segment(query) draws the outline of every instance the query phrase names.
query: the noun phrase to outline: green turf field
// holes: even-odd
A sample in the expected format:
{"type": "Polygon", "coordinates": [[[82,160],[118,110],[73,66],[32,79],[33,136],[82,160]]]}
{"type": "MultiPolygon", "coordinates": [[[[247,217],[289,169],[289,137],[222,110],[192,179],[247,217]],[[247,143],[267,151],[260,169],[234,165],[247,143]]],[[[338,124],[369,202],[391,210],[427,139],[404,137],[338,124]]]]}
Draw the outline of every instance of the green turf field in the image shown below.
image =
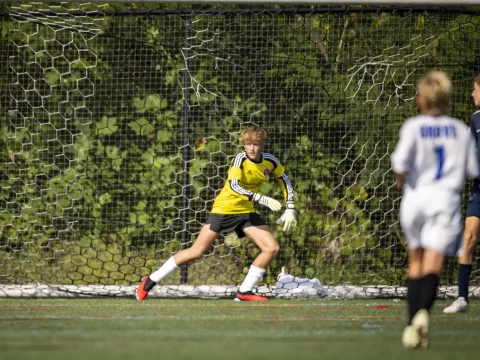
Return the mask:
{"type": "Polygon", "coordinates": [[[442,315],[446,301],[437,301],[432,318],[431,331],[431,348],[427,351],[407,351],[402,349],[401,338],[406,312],[404,301],[373,300],[273,300],[267,303],[241,303],[230,300],[173,300],[149,299],[141,303],[131,299],[0,299],[0,359],[100,360],[143,359],[258,359],[267,360],[290,359],[360,359],[437,359],[459,360],[475,358],[480,350],[480,301],[473,301],[469,314],[442,315]]]}

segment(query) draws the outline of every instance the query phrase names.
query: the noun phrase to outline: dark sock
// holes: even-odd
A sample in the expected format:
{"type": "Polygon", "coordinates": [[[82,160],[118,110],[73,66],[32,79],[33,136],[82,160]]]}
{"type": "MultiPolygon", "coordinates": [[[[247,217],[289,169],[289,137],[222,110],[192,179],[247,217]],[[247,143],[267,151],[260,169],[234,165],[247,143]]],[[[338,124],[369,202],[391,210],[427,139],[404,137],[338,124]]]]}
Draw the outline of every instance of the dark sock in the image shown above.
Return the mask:
{"type": "Polygon", "coordinates": [[[149,278],[151,277],[148,277],[145,283],[144,288],[145,291],[150,291],[156,284],[157,283],[153,281],[149,278]]]}
{"type": "Polygon", "coordinates": [[[472,265],[470,264],[459,264],[458,279],[458,288],[459,292],[458,297],[464,297],[468,302],[468,294],[470,277],[472,269],[472,265]]]}
{"type": "Polygon", "coordinates": [[[422,282],[422,278],[406,278],[407,294],[408,309],[409,321],[409,325],[411,324],[411,320],[420,308],[420,294],[422,282]]]}
{"type": "Polygon", "coordinates": [[[420,301],[420,309],[425,309],[430,312],[430,310],[434,302],[436,296],[439,280],[439,276],[436,274],[428,274],[422,278],[421,290],[420,301]]]}

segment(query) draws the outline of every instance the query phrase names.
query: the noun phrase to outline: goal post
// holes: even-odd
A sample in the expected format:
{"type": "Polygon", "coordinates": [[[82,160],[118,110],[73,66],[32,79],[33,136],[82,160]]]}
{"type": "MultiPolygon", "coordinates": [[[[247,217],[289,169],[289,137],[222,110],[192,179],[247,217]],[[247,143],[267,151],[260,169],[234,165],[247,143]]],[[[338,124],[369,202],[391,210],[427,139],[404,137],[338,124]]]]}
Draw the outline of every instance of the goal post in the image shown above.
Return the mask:
{"type": "MultiPolygon", "coordinates": [[[[143,276],[156,269],[174,253],[193,244],[208,215],[214,198],[224,184],[229,164],[241,147],[237,137],[249,123],[264,127],[268,135],[267,151],[280,158],[293,182],[300,223],[292,234],[284,234],[275,222],[279,215],[259,208],[281,246],[280,254],[269,267],[258,291],[280,298],[305,297],[405,297],[406,246],[397,220],[401,192],[395,188],[389,158],[398,138],[398,129],[406,118],[417,113],[415,84],[428,69],[440,68],[453,78],[455,95],[451,115],[467,121],[475,108],[470,96],[473,78],[480,72],[480,1],[412,1],[397,3],[385,1],[164,1],[160,2],[0,2],[0,66],[0,296],[34,297],[131,296],[143,276]]],[[[258,251],[253,243],[230,234],[219,237],[203,257],[182,267],[152,291],[155,297],[232,298],[258,251]]],[[[456,259],[449,259],[441,276],[441,297],[456,296],[456,259]]],[[[262,193],[280,199],[279,187],[274,182],[262,184],[262,193]]],[[[478,256],[475,257],[472,285],[478,285],[478,256]]],[[[472,286],[472,296],[478,296],[478,290],[472,286]]]]}

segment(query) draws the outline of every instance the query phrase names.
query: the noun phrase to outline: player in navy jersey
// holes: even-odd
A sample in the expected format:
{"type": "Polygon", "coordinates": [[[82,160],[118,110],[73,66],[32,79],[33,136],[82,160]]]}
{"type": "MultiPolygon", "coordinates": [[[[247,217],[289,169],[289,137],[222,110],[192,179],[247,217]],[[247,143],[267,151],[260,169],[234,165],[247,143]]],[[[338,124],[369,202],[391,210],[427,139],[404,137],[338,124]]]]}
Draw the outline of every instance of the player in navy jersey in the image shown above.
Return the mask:
{"type": "MultiPolygon", "coordinates": [[[[476,178],[473,183],[472,192],[467,207],[463,237],[462,250],[459,257],[458,280],[458,297],[451,305],[444,309],[444,313],[468,312],[469,308],[469,303],[468,298],[470,277],[472,269],[473,255],[480,226],[480,179],[476,178]]],[[[471,132],[476,142],[477,155],[480,160],[480,111],[477,111],[471,116],[470,125],[471,132]]],[[[472,96],[475,106],[480,107],[480,74],[473,80],[473,87],[472,96]]]]}
{"type": "Polygon", "coordinates": [[[417,88],[417,104],[421,114],[407,120],[401,128],[399,141],[391,157],[393,170],[396,175],[397,186],[404,189],[400,209],[400,222],[407,241],[408,252],[407,299],[409,312],[408,325],[403,332],[402,341],[405,348],[428,348],[429,313],[435,298],[445,255],[455,255],[458,250],[462,229],[460,207],[460,193],[464,186],[466,177],[478,177],[479,171],[474,141],[467,125],[456,119],[447,116],[451,95],[451,81],[443,71],[430,71],[420,81],[417,88]]]}
{"type": "Polygon", "coordinates": [[[243,301],[268,301],[267,297],[256,294],[252,291],[258,282],[264,275],[267,267],[279,252],[279,245],[264,221],[254,210],[254,202],[266,206],[273,211],[279,211],[282,207],[281,202],[258,193],[261,184],[266,181],[272,176],[276,178],[279,183],[286,202],[286,210],[276,223],[284,225],[283,230],[288,232],[297,225],[293,188],[283,166],[276,157],[263,151],[266,139],[266,132],[261,128],[254,126],[243,131],[240,137],[245,151],[236,155],[229,169],[227,180],[223,188],[216,198],[210,215],[193,245],[189,248],[181,251],[171,257],[156,271],[150,275],[145,277],[136,290],[136,296],[138,300],[143,301],[154,286],[186,262],[200,257],[214,241],[220,233],[236,232],[239,237],[247,236],[260,248],[261,252],[254,260],[245,278],[236,295],[236,300],[243,301]]]}

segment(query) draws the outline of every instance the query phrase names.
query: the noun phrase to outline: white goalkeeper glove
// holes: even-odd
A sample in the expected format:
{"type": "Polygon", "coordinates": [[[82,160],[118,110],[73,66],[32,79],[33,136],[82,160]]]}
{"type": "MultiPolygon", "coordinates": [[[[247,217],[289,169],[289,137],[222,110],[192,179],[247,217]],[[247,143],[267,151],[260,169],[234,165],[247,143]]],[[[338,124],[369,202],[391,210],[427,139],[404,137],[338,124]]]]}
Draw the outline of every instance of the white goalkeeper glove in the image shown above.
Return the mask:
{"type": "Polygon", "coordinates": [[[281,224],[285,225],[283,227],[283,232],[287,232],[294,229],[296,227],[297,223],[297,214],[294,208],[294,204],[293,203],[289,203],[288,205],[287,203],[287,208],[282,215],[277,221],[277,224],[281,225],[281,224]]]}
{"type": "Polygon", "coordinates": [[[281,209],[282,208],[282,204],[278,201],[272,198],[256,193],[257,194],[254,194],[252,199],[253,201],[265,206],[269,207],[272,211],[277,211],[281,209]]]}

